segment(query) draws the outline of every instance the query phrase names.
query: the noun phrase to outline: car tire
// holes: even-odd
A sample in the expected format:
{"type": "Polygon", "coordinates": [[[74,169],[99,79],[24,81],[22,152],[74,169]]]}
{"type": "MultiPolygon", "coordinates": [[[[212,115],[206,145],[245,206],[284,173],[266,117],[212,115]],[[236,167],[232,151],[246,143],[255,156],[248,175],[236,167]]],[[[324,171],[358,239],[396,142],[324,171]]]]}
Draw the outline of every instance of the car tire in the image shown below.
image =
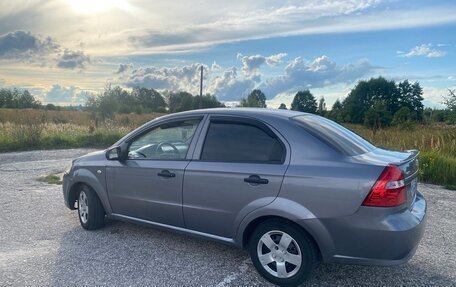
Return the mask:
{"type": "Polygon", "coordinates": [[[80,223],[83,228],[87,230],[95,230],[100,228],[104,226],[105,212],[100,200],[97,195],[93,189],[86,185],[81,185],[79,189],[78,198],[78,215],[80,223]]]}
{"type": "Polygon", "coordinates": [[[253,264],[257,270],[265,279],[274,284],[281,286],[297,286],[303,283],[316,265],[318,261],[318,252],[314,242],[306,232],[294,224],[284,220],[272,219],[263,222],[254,230],[250,238],[249,247],[249,251],[253,264]]]}

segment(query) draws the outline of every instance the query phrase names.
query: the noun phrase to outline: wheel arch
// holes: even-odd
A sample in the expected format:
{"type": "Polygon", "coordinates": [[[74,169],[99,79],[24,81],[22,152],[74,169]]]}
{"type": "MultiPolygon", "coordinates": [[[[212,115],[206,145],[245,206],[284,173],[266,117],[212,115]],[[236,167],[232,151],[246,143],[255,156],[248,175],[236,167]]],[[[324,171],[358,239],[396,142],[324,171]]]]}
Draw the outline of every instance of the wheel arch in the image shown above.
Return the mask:
{"type": "Polygon", "coordinates": [[[105,188],[100,182],[96,176],[90,171],[85,169],[80,169],[76,171],[73,177],[72,185],[69,188],[69,192],[68,197],[69,205],[71,209],[75,209],[74,207],[74,203],[77,199],[78,193],[78,189],[83,185],[87,186],[94,190],[97,196],[100,200],[103,207],[107,215],[112,213],[111,205],[110,207],[107,193],[105,188]]]}
{"type": "Polygon", "coordinates": [[[304,206],[294,201],[279,197],[268,205],[253,211],[248,214],[239,222],[237,231],[235,234],[234,239],[235,245],[243,249],[245,249],[248,245],[248,241],[255,227],[266,220],[275,218],[289,222],[298,227],[309,236],[315,244],[320,255],[324,261],[329,260],[335,253],[335,246],[331,236],[323,222],[304,206]]]}
{"type": "Polygon", "coordinates": [[[242,248],[244,249],[248,248],[250,239],[256,227],[262,223],[266,221],[275,219],[283,221],[295,226],[304,232],[314,244],[318,253],[318,257],[320,260],[322,255],[321,248],[317,241],[314,237],[306,228],[290,219],[281,216],[271,215],[267,215],[265,216],[261,216],[256,218],[249,223],[244,230],[242,236],[242,248]]]}

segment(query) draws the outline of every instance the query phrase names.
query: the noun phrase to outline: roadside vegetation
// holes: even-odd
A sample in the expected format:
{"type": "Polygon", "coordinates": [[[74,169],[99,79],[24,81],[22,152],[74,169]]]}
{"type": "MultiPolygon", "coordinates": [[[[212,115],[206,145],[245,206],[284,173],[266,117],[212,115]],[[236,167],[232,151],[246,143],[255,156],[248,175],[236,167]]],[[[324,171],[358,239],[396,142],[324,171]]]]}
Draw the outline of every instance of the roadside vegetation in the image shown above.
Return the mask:
{"type": "MultiPolygon", "coordinates": [[[[99,96],[90,96],[84,106],[74,107],[62,107],[49,104],[43,105],[27,91],[0,89],[0,152],[24,150],[89,147],[106,148],[130,131],[144,123],[164,114],[201,108],[224,107],[212,94],[199,97],[186,92],[170,92],[162,94],[153,89],[139,88],[128,90],[117,87],[107,86],[99,96]]],[[[452,189],[456,189],[456,96],[454,90],[449,90],[447,95],[442,99],[447,109],[425,109],[422,103],[422,88],[418,82],[412,83],[406,80],[398,83],[381,77],[359,82],[343,100],[337,100],[331,109],[327,109],[324,97],[316,99],[309,90],[297,91],[289,109],[318,114],[339,122],[378,146],[396,150],[420,149],[420,180],[426,182],[440,184],[452,189]]],[[[256,89],[240,101],[239,106],[266,108],[266,95],[260,90],[256,89]]],[[[288,109],[283,102],[279,109],[288,109]]]]}
{"type": "Polygon", "coordinates": [[[52,174],[38,178],[38,181],[43,182],[49,184],[61,185],[62,183],[62,179],[60,175],[58,174],[52,174]]]}

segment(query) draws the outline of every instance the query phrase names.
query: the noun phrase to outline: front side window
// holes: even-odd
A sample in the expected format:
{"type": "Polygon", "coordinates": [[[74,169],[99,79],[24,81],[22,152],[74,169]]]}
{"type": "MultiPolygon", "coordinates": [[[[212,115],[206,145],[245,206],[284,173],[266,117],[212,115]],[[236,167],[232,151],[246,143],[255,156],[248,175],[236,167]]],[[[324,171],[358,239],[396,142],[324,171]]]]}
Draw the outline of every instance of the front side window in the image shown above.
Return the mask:
{"type": "Polygon", "coordinates": [[[128,155],[129,159],[147,159],[170,160],[178,160],[185,159],[189,146],[200,120],[198,119],[178,121],[163,124],[142,135],[133,141],[129,147],[129,151],[128,155]]]}
{"type": "Polygon", "coordinates": [[[212,122],[209,127],[206,137],[201,155],[201,160],[209,161],[230,162],[248,162],[271,163],[282,163],[285,155],[285,148],[278,138],[271,133],[267,133],[262,129],[254,125],[239,123],[224,123],[212,122]]]}

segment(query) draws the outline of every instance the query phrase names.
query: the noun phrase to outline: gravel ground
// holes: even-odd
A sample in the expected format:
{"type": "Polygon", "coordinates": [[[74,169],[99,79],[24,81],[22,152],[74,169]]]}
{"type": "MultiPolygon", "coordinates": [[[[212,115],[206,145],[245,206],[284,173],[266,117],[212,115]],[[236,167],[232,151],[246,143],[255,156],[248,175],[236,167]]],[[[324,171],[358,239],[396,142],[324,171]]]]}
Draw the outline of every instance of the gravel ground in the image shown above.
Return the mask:
{"type": "MultiPolygon", "coordinates": [[[[90,285],[127,286],[271,286],[256,273],[247,253],[233,247],[204,240],[110,220],[105,228],[92,232],[85,231],[80,227],[76,212],[68,210],[64,205],[60,186],[50,185],[36,181],[37,177],[63,171],[72,158],[86,153],[90,150],[70,150],[38,151],[0,154],[0,286],[85,286],[90,285]]],[[[443,189],[439,186],[420,184],[419,188],[428,200],[428,222],[427,229],[415,256],[405,265],[393,267],[373,267],[321,264],[307,282],[306,286],[456,286],[456,192],[443,189]]]]}

